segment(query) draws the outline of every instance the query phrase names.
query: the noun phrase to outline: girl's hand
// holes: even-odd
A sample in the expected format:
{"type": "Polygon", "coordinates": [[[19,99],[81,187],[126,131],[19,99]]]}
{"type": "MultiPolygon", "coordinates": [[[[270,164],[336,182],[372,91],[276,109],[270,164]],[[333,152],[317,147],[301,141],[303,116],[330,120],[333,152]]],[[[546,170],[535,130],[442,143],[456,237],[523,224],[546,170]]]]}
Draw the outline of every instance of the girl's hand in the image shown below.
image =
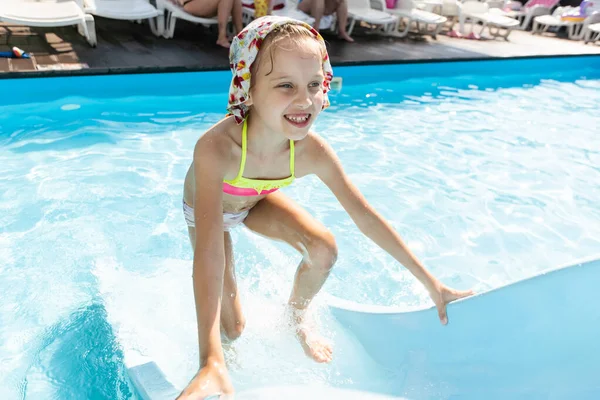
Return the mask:
{"type": "Polygon", "coordinates": [[[229,399],[233,399],[233,394],[234,390],[227,371],[225,365],[220,363],[209,363],[201,369],[188,385],[184,391],[178,396],[177,400],[195,400],[218,399],[222,400],[229,399]]]}
{"type": "Polygon", "coordinates": [[[429,294],[435,305],[438,311],[438,315],[441,322],[444,326],[448,323],[448,319],[446,309],[446,305],[451,302],[455,300],[473,295],[474,291],[470,290],[464,291],[460,291],[450,288],[446,286],[440,282],[436,282],[436,283],[432,289],[429,289],[429,294]]]}

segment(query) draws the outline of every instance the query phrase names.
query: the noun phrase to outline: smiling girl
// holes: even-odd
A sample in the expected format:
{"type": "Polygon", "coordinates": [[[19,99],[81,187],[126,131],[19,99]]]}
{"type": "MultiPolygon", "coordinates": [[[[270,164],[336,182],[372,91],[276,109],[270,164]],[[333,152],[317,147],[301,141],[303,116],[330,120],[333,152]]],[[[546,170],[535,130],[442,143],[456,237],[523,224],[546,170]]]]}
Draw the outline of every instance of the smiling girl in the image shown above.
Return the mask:
{"type": "Polygon", "coordinates": [[[335,153],[325,140],[310,129],[321,111],[329,105],[327,94],[333,74],[323,39],[310,25],[288,18],[269,16],[255,20],[234,38],[230,52],[230,63],[233,73],[228,108],[230,115],[209,129],[196,143],[193,160],[185,179],[183,205],[194,255],[193,266],[193,284],[196,306],[201,368],[178,399],[201,399],[214,393],[231,394],[233,389],[224,360],[221,342],[221,332],[230,339],[238,338],[243,332],[245,321],[237,288],[230,230],[241,224],[263,236],[288,243],[302,255],[288,302],[299,342],[308,356],[319,362],[329,362],[332,357],[332,349],[306,321],[306,309],[323,285],[337,258],[337,247],[334,237],[323,225],[279,190],[293,183],[296,179],[313,174],[319,177],[333,193],[361,231],[408,269],[427,289],[438,310],[440,320],[446,324],[446,303],[473,293],[453,290],[438,281],[409,251],[398,234],[369,204],[345,173],[335,153]]]}

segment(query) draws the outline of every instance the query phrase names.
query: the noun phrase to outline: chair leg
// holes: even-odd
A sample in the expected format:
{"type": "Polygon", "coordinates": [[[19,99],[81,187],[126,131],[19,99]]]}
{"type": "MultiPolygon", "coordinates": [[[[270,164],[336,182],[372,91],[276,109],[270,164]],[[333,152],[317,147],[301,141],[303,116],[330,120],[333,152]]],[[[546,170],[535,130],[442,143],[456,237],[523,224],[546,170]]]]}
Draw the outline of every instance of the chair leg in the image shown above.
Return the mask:
{"type": "Polygon", "coordinates": [[[473,20],[467,17],[463,14],[459,15],[459,32],[464,35],[466,34],[466,29],[465,25],[468,23],[466,22],[470,23],[470,32],[474,31],[473,30],[473,20]]]}
{"type": "Polygon", "coordinates": [[[393,25],[392,29],[386,34],[389,36],[399,38],[403,38],[407,36],[410,29],[411,19],[409,18],[403,31],[399,31],[399,29],[401,25],[402,17],[398,17],[397,21],[393,25]]]}
{"type": "Polygon", "coordinates": [[[542,32],[542,34],[547,32],[550,27],[550,25],[545,25],[542,29],[541,34],[542,32]]]}
{"type": "Polygon", "coordinates": [[[149,21],[150,27],[153,34],[159,37],[164,35],[165,25],[165,18],[164,13],[154,18],[150,18],[149,21]]]}
{"type": "Polygon", "coordinates": [[[587,30],[584,37],[584,42],[585,44],[590,43],[594,43],[600,39],[600,32],[594,32],[590,30],[587,30]]]}
{"type": "Polygon", "coordinates": [[[356,21],[354,17],[350,17],[350,21],[351,20],[349,28],[347,30],[347,34],[350,36],[353,30],[356,21]]]}
{"type": "MultiPolygon", "coordinates": [[[[487,22],[483,21],[481,29],[479,33],[480,38],[482,35],[483,37],[483,33],[486,27],[488,27],[487,25],[487,22]]],[[[488,28],[488,32],[489,30],[491,34],[491,32],[489,28],[488,28]]]]}
{"type": "Polygon", "coordinates": [[[164,35],[164,37],[168,39],[173,38],[176,22],[176,18],[172,13],[168,13],[166,17],[166,25],[164,35]]]}
{"type": "Polygon", "coordinates": [[[573,24],[569,26],[569,39],[575,40],[579,40],[582,39],[583,33],[583,24],[573,24]]]}
{"type": "Polygon", "coordinates": [[[432,36],[433,39],[437,39],[437,35],[439,34],[443,27],[444,23],[440,23],[435,26],[432,36]]]}
{"type": "Polygon", "coordinates": [[[77,26],[78,32],[83,36],[84,36],[91,47],[97,47],[97,39],[95,27],[94,17],[89,14],[85,14],[85,21],[81,23],[77,26]]]}

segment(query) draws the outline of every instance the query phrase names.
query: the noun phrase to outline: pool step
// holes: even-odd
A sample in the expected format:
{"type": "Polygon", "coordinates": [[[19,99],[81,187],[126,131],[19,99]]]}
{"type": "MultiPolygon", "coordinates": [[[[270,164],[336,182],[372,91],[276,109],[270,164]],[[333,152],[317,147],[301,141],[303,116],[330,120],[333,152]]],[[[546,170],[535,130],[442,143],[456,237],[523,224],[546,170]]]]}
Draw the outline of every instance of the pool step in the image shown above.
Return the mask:
{"type": "Polygon", "coordinates": [[[172,400],[176,398],[181,391],[176,389],[173,384],[169,381],[156,363],[152,360],[140,355],[136,352],[128,352],[125,357],[125,363],[128,375],[134,386],[141,400],[172,400]]]}

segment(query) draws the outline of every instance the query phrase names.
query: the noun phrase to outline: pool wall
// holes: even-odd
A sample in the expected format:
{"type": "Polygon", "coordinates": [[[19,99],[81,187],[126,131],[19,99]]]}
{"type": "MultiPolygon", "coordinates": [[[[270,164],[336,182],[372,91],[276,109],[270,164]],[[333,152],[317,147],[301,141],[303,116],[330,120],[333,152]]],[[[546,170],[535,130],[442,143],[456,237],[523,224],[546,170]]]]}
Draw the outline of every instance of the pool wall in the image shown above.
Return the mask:
{"type": "MultiPolygon", "coordinates": [[[[191,72],[106,75],[7,79],[0,79],[0,92],[4,94],[0,99],[0,106],[16,104],[51,101],[62,97],[81,96],[91,98],[117,98],[133,96],[168,96],[174,93],[180,96],[216,93],[226,93],[231,80],[231,73],[227,71],[211,71],[207,72],[191,72]]],[[[589,70],[590,74],[600,74],[600,55],[582,56],[522,58],[511,59],[428,63],[385,64],[361,66],[340,66],[334,68],[334,75],[343,79],[343,86],[363,85],[386,81],[400,81],[415,78],[427,78],[461,76],[478,77],[539,74],[544,75],[575,70],[589,70]]]]}

